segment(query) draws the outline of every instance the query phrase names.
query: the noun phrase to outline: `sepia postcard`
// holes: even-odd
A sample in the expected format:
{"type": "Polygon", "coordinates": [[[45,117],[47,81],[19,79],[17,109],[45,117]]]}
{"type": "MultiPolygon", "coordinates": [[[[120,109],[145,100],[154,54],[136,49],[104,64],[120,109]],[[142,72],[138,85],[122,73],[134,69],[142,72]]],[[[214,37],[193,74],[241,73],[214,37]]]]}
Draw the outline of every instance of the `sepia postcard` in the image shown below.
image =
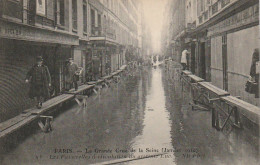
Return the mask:
{"type": "Polygon", "coordinates": [[[258,165],[260,161],[260,81],[259,38],[259,0],[254,0],[0,0],[0,165],[108,165],[112,164],[125,165],[258,165]]]}

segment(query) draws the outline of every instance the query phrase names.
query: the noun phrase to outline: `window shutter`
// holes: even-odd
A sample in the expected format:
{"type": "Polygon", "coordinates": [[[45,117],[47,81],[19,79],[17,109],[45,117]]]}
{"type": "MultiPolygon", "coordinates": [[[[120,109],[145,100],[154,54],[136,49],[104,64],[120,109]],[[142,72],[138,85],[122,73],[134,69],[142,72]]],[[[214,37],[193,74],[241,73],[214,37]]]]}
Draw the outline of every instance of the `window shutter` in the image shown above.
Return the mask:
{"type": "Polygon", "coordinates": [[[47,0],[47,18],[53,20],[54,20],[54,2],[56,1],[52,0],[47,0]]]}

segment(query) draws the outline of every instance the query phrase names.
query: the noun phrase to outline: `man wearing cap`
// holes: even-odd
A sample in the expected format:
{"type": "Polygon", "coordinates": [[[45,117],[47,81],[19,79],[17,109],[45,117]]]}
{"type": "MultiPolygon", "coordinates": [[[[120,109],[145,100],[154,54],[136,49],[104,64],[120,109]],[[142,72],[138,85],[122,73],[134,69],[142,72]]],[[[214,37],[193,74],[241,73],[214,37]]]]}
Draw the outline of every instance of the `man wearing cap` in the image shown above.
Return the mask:
{"type": "Polygon", "coordinates": [[[72,88],[73,88],[73,83],[76,91],[77,89],[78,91],[78,86],[77,81],[79,81],[79,76],[81,73],[81,69],[74,63],[72,58],[70,58],[66,61],[68,62],[66,68],[66,90],[68,90],[72,88]]]}
{"type": "Polygon", "coordinates": [[[51,79],[49,71],[47,66],[43,65],[43,60],[41,56],[38,56],[37,59],[37,64],[34,65],[29,71],[26,76],[26,83],[30,83],[29,97],[32,99],[35,98],[37,99],[37,108],[41,108],[42,106],[42,102],[50,97],[49,88],[50,85],[51,87],[51,79]]]}

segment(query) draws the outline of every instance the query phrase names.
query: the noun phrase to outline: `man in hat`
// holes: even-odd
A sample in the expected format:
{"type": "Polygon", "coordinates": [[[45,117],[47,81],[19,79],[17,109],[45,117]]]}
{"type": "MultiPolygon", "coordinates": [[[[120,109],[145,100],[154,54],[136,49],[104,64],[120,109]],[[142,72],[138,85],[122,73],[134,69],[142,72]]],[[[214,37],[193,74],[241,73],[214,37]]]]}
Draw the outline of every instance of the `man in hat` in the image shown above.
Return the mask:
{"type": "Polygon", "coordinates": [[[43,65],[43,60],[41,56],[38,56],[37,59],[37,64],[34,65],[29,71],[26,76],[26,83],[30,83],[29,97],[32,99],[35,98],[37,99],[37,108],[41,108],[42,106],[42,102],[50,97],[49,88],[51,85],[51,79],[49,71],[47,66],[43,65]]]}
{"type": "Polygon", "coordinates": [[[82,70],[77,66],[78,65],[74,63],[72,58],[70,58],[66,61],[68,62],[66,68],[66,90],[68,90],[72,88],[73,88],[73,83],[76,91],[78,90],[78,86],[77,81],[79,81],[79,75],[80,75],[82,70]]]}

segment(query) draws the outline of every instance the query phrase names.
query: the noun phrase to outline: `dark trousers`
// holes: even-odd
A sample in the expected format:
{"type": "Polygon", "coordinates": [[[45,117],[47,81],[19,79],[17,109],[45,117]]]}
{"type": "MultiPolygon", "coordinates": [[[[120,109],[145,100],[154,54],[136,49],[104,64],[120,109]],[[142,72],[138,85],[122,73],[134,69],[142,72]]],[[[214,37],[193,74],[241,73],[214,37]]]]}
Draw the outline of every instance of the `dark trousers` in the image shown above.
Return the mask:
{"type": "Polygon", "coordinates": [[[186,70],[187,65],[185,63],[181,63],[181,64],[183,68],[183,70],[186,70]]]}
{"type": "Polygon", "coordinates": [[[75,87],[75,91],[76,90],[78,89],[78,85],[77,81],[73,81],[72,83],[67,83],[66,87],[67,85],[67,89],[66,90],[68,91],[74,87],[75,87]]]}
{"type": "Polygon", "coordinates": [[[42,84],[38,85],[35,85],[35,89],[36,91],[35,96],[38,103],[42,103],[44,100],[44,94],[43,89],[44,91],[43,87],[44,88],[42,84]]]}

